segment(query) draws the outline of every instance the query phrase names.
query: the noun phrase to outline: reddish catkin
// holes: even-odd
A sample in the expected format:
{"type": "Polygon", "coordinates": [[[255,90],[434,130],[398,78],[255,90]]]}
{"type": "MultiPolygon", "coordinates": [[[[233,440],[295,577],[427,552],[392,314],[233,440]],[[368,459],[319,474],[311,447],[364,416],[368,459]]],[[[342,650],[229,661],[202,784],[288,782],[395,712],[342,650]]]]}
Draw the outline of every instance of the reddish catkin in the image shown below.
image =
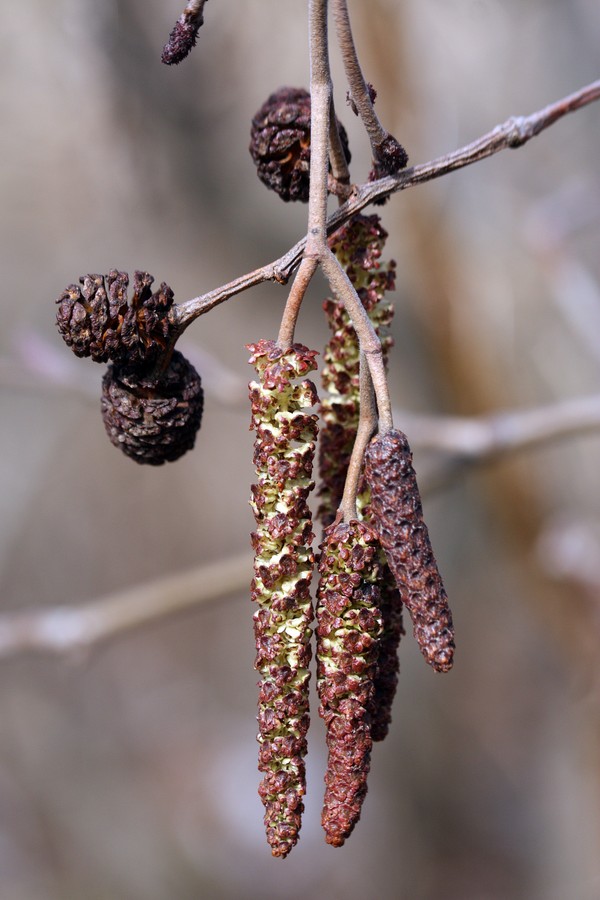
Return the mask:
{"type": "MultiPolygon", "coordinates": [[[[326,392],[321,404],[322,425],[319,446],[320,495],[321,501],[318,513],[325,527],[333,521],[342,498],[346,476],[359,421],[359,349],[356,335],[342,302],[329,298],[323,305],[332,334],[325,349],[322,379],[326,392]]],[[[385,362],[392,344],[389,328],[394,311],[393,307],[385,298],[386,292],[394,289],[395,263],[380,261],[387,235],[377,215],[366,216],[359,214],[330,238],[330,246],[342,264],[369,315],[381,342],[385,362]]],[[[398,648],[403,629],[401,599],[393,576],[381,551],[380,556],[380,581],[383,628],[380,644],[378,672],[375,681],[372,708],[372,736],[374,741],[383,740],[388,733],[399,671],[398,648]]],[[[363,480],[357,500],[359,512],[368,520],[369,491],[363,480]]]]}
{"type": "Polygon", "coordinates": [[[447,597],[432,549],[427,528],[423,519],[421,499],[412,462],[412,455],[406,436],[400,431],[392,430],[374,438],[367,449],[365,460],[365,477],[371,491],[370,508],[372,519],[405,605],[412,619],[414,635],[426,660],[436,671],[445,672],[452,668],[454,649],[454,630],[447,597]]]}
{"type": "Polygon", "coordinates": [[[322,817],[327,843],[340,847],[351,833],[359,818],[366,793],[372,743],[370,711],[372,707],[382,624],[379,606],[380,593],[376,583],[378,576],[378,541],[375,532],[364,523],[354,520],[349,523],[339,523],[328,530],[321,548],[317,611],[317,665],[320,713],[327,727],[328,760],[325,781],[326,785],[322,817]]]}
{"type": "Polygon", "coordinates": [[[315,482],[311,481],[318,417],[305,411],[317,403],[316,387],[309,381],[293,382],[315,368],[315,352],[297,343],[284,352],[272,341],[263,341],[248,347],[260,381],[251,383],[252,427],[256,432],[254,459],[258,480],[252,488],[251,502],[257,525],[252,540],[255,554],[252,598],[257,604],[254,622],[257,655],[255,665],[261,676],[259,700],[259,770],[265,774],[258,791],[265,807],[266,835],[274,856],[285,857],[298,840],[305,790],[306,735],[309,723],[308,695],[312,609],[309,590],[314,564],[312,522],[306,499],[315,482]]]}

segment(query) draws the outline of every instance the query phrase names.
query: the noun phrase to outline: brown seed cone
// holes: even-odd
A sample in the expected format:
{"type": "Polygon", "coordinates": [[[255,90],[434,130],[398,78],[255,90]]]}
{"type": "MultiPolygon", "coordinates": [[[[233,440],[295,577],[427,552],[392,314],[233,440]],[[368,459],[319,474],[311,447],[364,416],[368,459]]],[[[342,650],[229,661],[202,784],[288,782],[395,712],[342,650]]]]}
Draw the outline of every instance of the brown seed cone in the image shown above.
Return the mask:
{"type": "Polygon", "coordinates": [[[146,374],[139,370],[114,364],[108,368],[102,383],[101,411],[107,434],[113,444],[138,463],[157,466],[177,459],[193,447],[201,423],[203,408],[203,392],[199,375],[181,353],[175,350],[168,368],[158,377],[146,374]]]}
{"type": "MultiPolygon", "coordinates": [[[[251,138],[249,149],[260,179],[268,188],[275,191],[285,201],[296,201],[307,202],[309,195],[310,137],[311,103],[310,95],[304,88],[282,87],[270,96],[257,112],[252,121],[251,138]]],[[[338,120],[338,128],[346,159],[351,162],[346,131],[338,120]]]]}
{"type": "Polygon", "coordinates": [[[113,361],[134,366],[151,364],[167,346],[173,334],[173,327],[168,314],[173,303],[173,291],[164,281],[154,293],[150,290],[155,278],[148,273],[136,270],[133,281],[133,293],[130,304],[127,299],[128,273],[111,270],[108,275],[88,274],[79,279],[81,286],[69,285],[55,302],[59,305],[56,319],[58,329],[66,343],[78,357],[90,357],[96,362],[113,361]]]}
{"type": "Polygon", "coordinates": [[[252,540],[255,556],[251,594],[258,607],[253,617],[257,653],[255,665],[261,676],[259,699],[259,770],[265,775],[258,790],[265,808],[266,835],[274,856],[285,857],[298,840],[305,790],[306,735],[309,723],[309,674],[312,607],[309,590],[314,563],[312,523],[307,498],[314,484],[311,478],[317,428],[317,416],[304,411],[317,404],[316,387],[309,381],[293,383],[315,367],[315,353],[297,343],[284,352],[274,341],[261,341],[248,347],[260,380],[250,384],[253,429],[256,433],[254,458],[258,482],[252,486],[251,502],[257,525],[252,540]]]}
{"type": "Polygon", "coordinates": [[[357,823],[366,794],[372,744],[371,721],[382,621],[379,607],[380,593],[375,583],[378,576],[378,542],[375,532],[362,522],[353,521],[348,524],[340,523],[328,530],[322,546],[317,609],[317,628],[318,690],[321,703],[319,711],[327,726],[328,763],[325,778],[326,785],[322,817],[327,843],[341,847],[357,823]]]}
{"type": "Polygon", "coordinates": [[[455,643],[452,617],[447,597],[432,549],[427,528],[423,520],[422,506],[407,437],[401,431],[393,430],[372,439],[365,456],[365,477],[371,492],[370,513],[388,562],[396,580],[403,601],[412,619],[414,635],[426,660],[436,671],[445,672],[452,667],[455,643]]]}

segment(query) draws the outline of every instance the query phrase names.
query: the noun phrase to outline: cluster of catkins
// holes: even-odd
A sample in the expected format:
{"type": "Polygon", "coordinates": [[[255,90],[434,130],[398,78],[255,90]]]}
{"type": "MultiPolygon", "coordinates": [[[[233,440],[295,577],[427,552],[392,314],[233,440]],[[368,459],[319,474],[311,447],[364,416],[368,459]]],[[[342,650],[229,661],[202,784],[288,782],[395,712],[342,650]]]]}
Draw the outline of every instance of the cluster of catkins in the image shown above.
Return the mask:
{"type": "MultiPolygon", "coordinates": [[[[404,433],[392,429],[374,436],[367,448],[355,519],[344,522],[338,512],[359,421],[359,345],[342,302],[328,298],[323,306],[331,332],[321,373],[325,394],[319,405],[315,385],[304,376],[316,369],[315,352],[298,343],[284,347],[267,339],[248,346],[258,379],[250,384],[256,482],[252,487],[254,574],[251,587],[259,690],[259,765],[267,838],[274,856],[285,857],[298,840],[305,790],[312,624],[315,620],[319,712],[326,725],[328,754],[322,821],[327,842],[341,847],[358,821],[366,791],[372,745],[387,735],[397,680],[403,606],[411,617],[414,635],[429,665],[443,673],[452,667],[454,644],[452,619],[426,528],[409,445],[404,433]],[[319,420],[319,517],[324,529],[318,562],[317,603],[313,611],[310,587],[316,560],[309,495],[314,487],[313,474],[319,420]]],[[[202,418],[203,396],[199,374],[174,347],[179,333],[171,289],[164,283],[154,292],[152,275],[136,270],[128,300],[128,273],[112,270],[106,275],[88,274],[66,288],[58,298],[57,326],[75,355],[110,365],[103,379],[101,404],[104,423],[111,441],[136,462],[157,465],[176,459],[192,447],[202,418]]],[[[309,199],[310,96],[304,89],[282,88],[270,96],[253,118],[250,151],[261,180],[285,201],[309,199]]],[[[384,295],[394,287],[395,263],[380,261],[386,235],[378,216],[357,215],[329,239],[380,339],[385,361],[391,344],[388,328],[394,311],[384,295]]],[[[192,47],[202,22],[203,0],[190,0],[165,47],[163,58],[168,64],[180,62],[192,47]]],[[[391,137],[375,165],[375,177],[407,164],[404,149],[391,137]]],[[[338,122],[341,142],[349,161],[346,134],[338,122]]]]}
{"type": "MultiPolygon", "coordinates": [[[[437,672],[451,668],[454,645],[451,615],[426,528],[408,441],[395,429],[375,436],[367,450],[357,505],[357,519],[344,523],[338,513],[359,420],[359,345],[342,302],[328,298],[323,307],[332,333],[324,354],[322,381],[326,392],[318,407],[321,429],[319,440],[320,504],[318,514],[325,529],[319,555],[315,629],[319,712],[326,725],[328,754],[322,822],[328,844],[341,847],[358,821],[366,791],[372,745],[387,735],[397,681],[403,605],[411,616],[414,634],[425,657],[437,672]]],[[[259,793],[264,804],[267,838],[274,856],[285,857],[297,842],[304,797],[311,623],[313,615],[309,591],[313,563],[311,514],[306,501],[311,488],[318,417],[309,411],[318,403],[314,385],[303,376],[315,367],[315,353],[298,343],[284,349],[271,340],[249,346],[258,380],[250,384],[257,482],[253,487],[251,504],[258,524],[253,536],[256,564],[251,596],[258,605],[254,618],[260,688],[259,703],[259,768],[264,774],[259,793]]],[[[304,199],[307,147],[299,122],[298,96],[287,89],[271,96],[254,119],[251,151],[261,179],[285,200],[304,199]],[[289,125],[289,134],[278,141],[277,114],[289,125]],[[293,109],[281,112],[282,96],[293,109]]],[[[383,295],[394,287],[395,264],[380,262],[386,234],[377,216],[357,215],[330,238],[330,244],[352,283],[379,336],[385,359],[391,345],[388,327],[394,311],[383,295]]]]}
{"type": "Polygon", "coordinates": [[[107,275],[89,274],[79,278],[80,285],[70,284],[58,297],[57,327],[64,340],[78,357],[89,357],[100,363],[111,361],[102,381],[101,412],[110,441],[136,462],[155,466],[177,459],[194,446],[196,435],[201,423],[203,408],[203,392],[199,375],[186,358],[174,348],[176,331],[171,313],[173,306],[173,292],[165,282],[153,293],[154,278],[147,272],[135,271],[132,296],[128,301],[129,275],[112,269],[107,275]]]}

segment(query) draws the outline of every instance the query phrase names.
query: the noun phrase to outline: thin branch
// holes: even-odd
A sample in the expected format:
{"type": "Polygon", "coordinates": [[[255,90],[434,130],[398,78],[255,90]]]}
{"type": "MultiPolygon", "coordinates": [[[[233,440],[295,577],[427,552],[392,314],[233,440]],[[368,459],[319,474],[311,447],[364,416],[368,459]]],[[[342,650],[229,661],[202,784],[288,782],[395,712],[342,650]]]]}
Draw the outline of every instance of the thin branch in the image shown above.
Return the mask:
{"type": "Polygon", "coordinates": [[[329,166],[329,121],[332,99],[332,88],[329,65],[327,34],[327,0],[309,0],[310,61],[311,123],[310,188],[308,207],[308,228],[306,242],[305,256],[318,259],[326,242],[327,234],[327,178],[329,166]]]}
{"type": "Polygon", "coordinates": [[[332,0],[332,7],[338,39],[346,76],[350,90],[350,99],[366,130],[372,147],[373,156],[377,155],[377,147],[387,138],[387,133],[381,124],[374,109],[368,86],[362,72],[354,43],[347,5],[347,0],[332,0]]]}
{"type": "Polygon", "coordinates": [[[318,266],[317,260],[306,256],[302,261],[294,279],[286,304],[280,326],[277,342],[280,348],[286,350],[290,348],[293,342],[296,323],[301,306],[307,289],[318,266]]]}
{"type": "Polygon", "coordinates": [[[395,413],[402,426],[410,435],[412,446],[446,452],[459,461],[487,460],[511,451],[528,449],[550,441],[600,430],[600,393],[592,396],[566,400],[553,404],[525,410],[498,413],[485,417],[474,418],[462,417],[431,417],[399,412],[395,413]]]}
{"type": "Polygon", "coordinates": [[[372,380],[368,364],[363,353],[360,357],[359,406],[359,422],[346,476],[343,495],[340,507],[345,523],[357,518],[356,500],[363,467],[363,462],[365,451],[370,440],[377,428],[378,421],[372,380]]]}
{"type": "MultiPolygon", "coordinates": [[[[568,114],[600,99],[600,80],[526,117],[512,117],[475,141],[449,154],[437,158],[430,162],[408,168],[397,174],[355,187],[351,198],[327,219],[327,234],[330,234],[371,203],[385,196],[440,177],[489,157],[503,150],[519,147],[568,114]]],[[[173,323],[180,333],[193,321],[219,304],[248,289],[268,281],[286,284],[293,271],[297,268],[306,248],[305,236],[277,260],[242,276],[214,290],[173,307],[173,323]]]]}
{"type": "Polygon", "coordinates": [[[59,655],[72,654],[76,656],[113,637],[246,589],[252,567],[252,557],[245,554],[206,565],[167,577],[78,606],[60,606],[40,611],[7,613],[0,616],[0,659],[5,659],[26,651],[59,655]]]}
{"type": "Polygon", "coordinates": [[[351,192],[350,183],[350,174],[346,157],[340,137],[334,102],[332,97],[330,105],[329,124],[329,155],[332,174],[332,179],[335,190],[330,192],[336,193],[340,199],[340,203],[347,199],[351,192]]]}

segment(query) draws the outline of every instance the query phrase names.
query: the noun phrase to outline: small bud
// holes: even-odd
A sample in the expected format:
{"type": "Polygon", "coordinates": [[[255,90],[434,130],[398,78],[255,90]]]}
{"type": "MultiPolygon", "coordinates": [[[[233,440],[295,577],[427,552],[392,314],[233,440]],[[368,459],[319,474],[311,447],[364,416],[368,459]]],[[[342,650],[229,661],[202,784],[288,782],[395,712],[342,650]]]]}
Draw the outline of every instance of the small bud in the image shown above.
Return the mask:
{"type": "Polygon", "coordinates": [[[191,0],[175,25],[162,52],[161,61],[167,65],[178,64],[186,58],[196,44],[199,30],[203,23],[203,11],[206,0],[191,0]]]}
{"type": "Polygon", "coordinates": [[[168,368],[158,376],[145,375],[140,371],[128,366],[110,365],[103,379],[101,405],[102,415],[107,434],[113,444],[138,463],[156,466],[176,460],[193,447],[201,423],[203,408],[203,393],[200,376],[180,352],[174,351],[168,368]]]}
{"type": "MultiPolygon", "coordinates": [[[[260,179],[268,188],[275,191],[285,201],[308,201],[309,191],[311,101],[309,92],[302,88],[283,87],[271,95],[258,111],[252,121],[250,152],[260,179]]],[[[350,162],[347,133],[338,120],[339,133],[346,158],[350,162]]]]}
{"type": "Polygon", "coordinates": [[[423,520],[421,499],[412,462],[412,456],[406,436],[401,431],[393,430],[372,440],[365,455],[365,478],[371,492],[369,509],[372,521],[399,589],[402,600],[412,619],[414,635],[426,660],[436,671],[445,672],[452,668],[454,649],[454,630],[447,597],[432,549],[427,528],[423,520]]]}
{"type": "MultiPolygon", "coordinates": [[[[375,158],[373,161],[373,166],[369,174],[368,180],[372,182],[387,176],[396,174],[408,165],[408,156],[403,146],[392,135],[388,134],[381,143],[377,146],[375,158]]],[[[384,196],[374,201],[374,205],[384,205],[390,197],[384,196]]]]}

